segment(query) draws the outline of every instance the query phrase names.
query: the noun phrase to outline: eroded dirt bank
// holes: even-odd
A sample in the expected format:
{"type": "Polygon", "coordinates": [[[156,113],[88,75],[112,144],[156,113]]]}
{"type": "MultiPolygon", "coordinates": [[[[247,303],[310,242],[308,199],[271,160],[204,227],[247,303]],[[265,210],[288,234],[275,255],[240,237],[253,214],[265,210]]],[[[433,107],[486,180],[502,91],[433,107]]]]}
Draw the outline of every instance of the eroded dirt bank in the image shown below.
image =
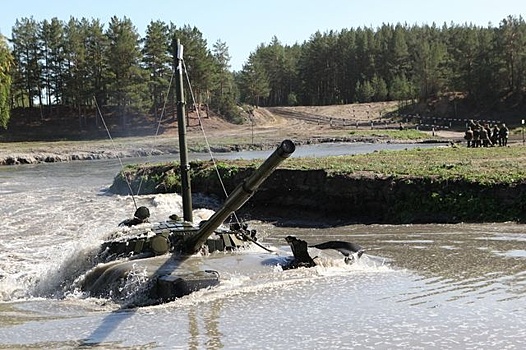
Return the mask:
{"type": "Polygon", "coordinates": [[[353,223],[440,223],[525,221],[526,183],[512,186],[500,184],[486,186],[476,183],[469,183],[465,181],[437,181],[421,178],[402,178],[367,176],[329,175],[323,170],[312,171],[306,170],[278,170],[254,196],[245,208],[247,212],[256,212],[261,216],[268,219],[285,217],[289,220],[311,220],[328,219],[332,222],[353,223]]]}

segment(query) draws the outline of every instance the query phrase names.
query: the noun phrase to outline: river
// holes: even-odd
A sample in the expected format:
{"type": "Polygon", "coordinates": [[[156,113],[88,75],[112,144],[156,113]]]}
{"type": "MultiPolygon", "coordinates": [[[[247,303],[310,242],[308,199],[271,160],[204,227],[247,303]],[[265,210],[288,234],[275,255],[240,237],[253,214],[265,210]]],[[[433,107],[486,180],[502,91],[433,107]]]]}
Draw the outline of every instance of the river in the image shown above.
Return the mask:
{"type": "MultiPolygon", "coordinates": [[[[70,285],[90,254],[98,248],[102,238],[134,210],[131,197],[111,195],[106,191],[119,168],[118,161],[95,161],[0,167],[0,348],[5,349],[307,349],[386,349],[401,348],[424,349],[523,349],[526,344],[526,226],[513,223],[438,225],[356,225],[328,228],[276,227],[268,223],[250,222],[259,232],[261,242],[276,248],[284,254],[291,253],[283,237],[293,235],[313,243],[335,239],[356,242],[368,250],[357,263],[350,265],[330,263],[313,268],[284,271],[273,265],[255,268],[237,266],[235,256],[226,264],[220,255],[210,261],[226,268],[221,271],[221,284],[162,305],[123,310],[110,300],[87,297],[70,285]]],[[[300,147],[294,156],[320,156],[369,152],[379,148],[414,147],[394,145],[335,145],[300,147]]],[[[170,213],[181,212],[179,195],[138,196],[137,202],[151,207],[152,220],[164,220],[170,213]]],[[[221,157],[265,157],[271,152],[226,154],[221,157]]],[[[238,253],[259,258],[267,253],[257,250],[238,253]]],[[[206,155],[191,155],[202,159],[206,155]]]]}

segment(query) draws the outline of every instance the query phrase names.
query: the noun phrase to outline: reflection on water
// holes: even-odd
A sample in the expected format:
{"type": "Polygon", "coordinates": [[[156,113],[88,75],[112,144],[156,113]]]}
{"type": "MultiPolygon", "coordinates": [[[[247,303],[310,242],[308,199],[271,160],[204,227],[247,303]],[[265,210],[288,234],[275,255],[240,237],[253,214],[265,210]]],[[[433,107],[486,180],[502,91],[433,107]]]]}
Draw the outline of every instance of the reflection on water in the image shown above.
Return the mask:
{"type": "Polygon", "coordinates": [[[204,328],[205,333],[204,336],[205,340],[205,344],[200,343],[200,331],[203,331],[199,323],[199,318],[197,314],[197,309],[191,308],[188,313],[189,323],[189,331],[190,337],[188,343],[190,349],[198,349],[203,347],[210,349],[220,349],[224,347],[221,340],[222,334],[219,329],[220,322],[219,322],[222,305],[222,301],[218,299],[213,301],[206,306],[207,309],[203,317],[204,328]]]}

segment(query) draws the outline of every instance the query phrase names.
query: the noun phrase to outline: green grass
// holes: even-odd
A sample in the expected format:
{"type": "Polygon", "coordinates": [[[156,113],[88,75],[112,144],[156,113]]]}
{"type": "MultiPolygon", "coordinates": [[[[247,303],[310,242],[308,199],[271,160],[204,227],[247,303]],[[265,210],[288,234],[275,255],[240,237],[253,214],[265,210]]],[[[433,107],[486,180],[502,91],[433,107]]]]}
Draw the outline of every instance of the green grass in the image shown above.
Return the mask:
{"type": "MultiPolygon", "coordinates": [[[[302,170],[308,171],[324,170],[329,176],[338,176],[362,178],[368,183],[375,178],[391,180],[399,185],[395,186],[397,198],[392,198],[379,220],[387,220],[391,222],[409,223],[421,220],[430,220],[438,222],[526,221],[524,194],[515,191],[515,184],[526,184],[526,147],[516,145],[511,147],[476,148],[454,147],[425,148],[395,151],[381,151],[368,154],[314,158],[292,157],[280,164],[279,169],[302,170]]],[[[158,165],[146,164],[127,168],[134,188],[141,182],[145,193],[180,191],[177,162],[158,165]]],[[[218,169],[223,180],[232,183],[242,183],[245,169],[259,167],[264,160],[226,160],[217,162],[218,169]]],[[[191,176],[194,183],[206,188],[221,189],[211,161],[191,162],[191,176]]],[[[380,180],[378,188],[371,187],[371,191],[386,191],[380,180]]],[[[119,186],[125,194],[128,188],[122,183],[119,186]]],[[[384,193],[386,200],[391,196],[384,193]]]]}
{"type": "MultiPolygon", "coordinates": [[[[434,179],[438,181],[449,180],[459,180],[489,185],[497,183],[512,184],[526,181],[526,147],[522,146],[512,147],[474,148],[456,147],[420,148],[396,151],[379,151],[368,154],[311,158],[290,158],[283,162],[278,168],[297,170],[325,170],[328,174],[350,176],[371,176],[403,178],[415,177],[434,179]]],[[[224,160],[217,162],[218,167],[224,174],[235,173],[241,168],[257,168],[263,160],[224,160]]],[[[211,162],[197,162],[192,168],[201,171],[211,171],[211,162]]],[[[140,165],[139,168],[152,168],[157,165],[140,165]]],[[[130,166],[128,171],[137,172],[137,167],[130,166]]]]}
{"type": "MultiPolygon", "coordinates": [[[[520,146],[512,147],[474,148],[456,147],[418,148],[409,150],[391,151],[381,151],[368,154],[314,158],[290,158],[281,164],[279,168],[306,170],[324,170],[331,174],[340,174],[354,176],[380,176],[433,178],[439,180],[461,180],[485,184],[502,183],[512,184],[526,180],[526,147],[520,146]]],[[[258,166],[254,161],[234,160],[225,163],[240,167],[258,166]]]]}
{"type": "Polygon", "coordinates": [[[424,132],[412,129],[397,130],[393,129],[373,129],[371,130],[358,130],[350,131],[349,134],[354,137],[384,138],[386,139],[401,140],[414,140],[429,139],[430,135],[424,132]]]}

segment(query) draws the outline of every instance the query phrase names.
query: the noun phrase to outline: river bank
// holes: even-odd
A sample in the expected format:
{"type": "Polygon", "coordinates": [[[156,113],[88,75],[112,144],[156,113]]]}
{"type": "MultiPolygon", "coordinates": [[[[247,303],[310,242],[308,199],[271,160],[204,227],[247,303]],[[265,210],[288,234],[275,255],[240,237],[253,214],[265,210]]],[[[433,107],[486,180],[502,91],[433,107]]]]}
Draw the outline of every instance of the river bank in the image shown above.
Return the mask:
{"type": "MultiPolygon", "coordinates": [[[[172,136],[162,136],[151,140],[144,138],[124,138],[111,141],[86,141],[32,142],[0,144],[0,165],[15,165],[28,164],[51,163],[108,159],[139,158],[143,157],[167,155],[177,155],[179,151],[176,138],[172,136]]],[[[344,136],[310,137],[306,136],[294,140],[296,145],[307,145],[329,143],[354,143],[358,142],[373,143],[445,143],[452,142],[451,139],[442,138],[436,138],[409,140],[400,140],[375,136],[366,137],[360,136],[344,136]]],[[[241,141],[220,139],[208,149],[202,142],[189,142],[189,151],[198,153],[207,152],[217,153],[236,152],[250,150],[265,150],[272,149],[280,142],[276,138],[256,143],[241,141]]]]}
{"type": "MultiPolygon", "coordinates": [[[[209,145],[214,153],[247,150],[271,149],[288,136],[298,145],[332,142],[405,142],[444,142],[450,146],[435,153],[379,152],[362,156],[304,159],[299,163],[288,160],[269,180],[247,205],[245,211],[271,221],[275,218],[300,220],[324,218],[347,223],[354,222],[368,223],[372,222],[393,223],[438,222],[526,221],[524,206],[526,199],[525,182],[526,156],[519,140],[512,140],[510,148],[495,147],[484,149],[467,149],[462,142],[462,133],[448,130],[435,130],[414,134],[414,130],[395,131],[391,129],[335,128],[325,125],[316,125],[300,120],[288,120],[262,110],[255,125],[232,125],[216,119],[206,120],[209,144],[202,142],[203,136],[195,126],[188,129],[188,143],[190,151],[203,152],[209,145]]],[[[152,156],[178,153],[176,129],[159,136],[124,138],[112,140],[5,143],[0,144],[0,164],[9,165],[152,156]]],[[[149,188],[150,192],[179,192],[176,164],[169,168],[146,169],[141,166],[133,168],[127,176],[143,183],[142,188],[149,188]]],[[[217,192],[221,187],[211,170],[192,173],[193,191],[222,198],[222,193],[217,192]]],[[[233,163],[222,167],[228,170],[224,179],[229,191],[243,179],[234,175],[251,171],[253,164],[233,163]]],[[[116,193],[128,194],[127,185],[123,193],[117,189],[116,193]]]]}
{"type": "MultiPolygon", "coordinates": [[[[526,148],[521,146],[472,149],[456,146],[439,148],[373,152],[369,154],[316,158],[292,158],[283,163],[269,178],[243,209],[243,213],[250,213],[250,217],[270,221],[313,221],[345,224],[354,223],[437,223],[526,221],[526,148]]],[[[116,177],[110,189],[113,193],[128,194],[129,189],[126,178],[134,189],[141,188],[141,194],[180,192],[179,167],[177,163],[130,166],[116,177]]],[[[200,193],[223,200],[224,195],[212,162],[191,162],[192,189],[196,193],[200,193]]],[[[222,181],[229,193],[258,166],[254,161],[233,160],[216,163],[222,181]]]]}

